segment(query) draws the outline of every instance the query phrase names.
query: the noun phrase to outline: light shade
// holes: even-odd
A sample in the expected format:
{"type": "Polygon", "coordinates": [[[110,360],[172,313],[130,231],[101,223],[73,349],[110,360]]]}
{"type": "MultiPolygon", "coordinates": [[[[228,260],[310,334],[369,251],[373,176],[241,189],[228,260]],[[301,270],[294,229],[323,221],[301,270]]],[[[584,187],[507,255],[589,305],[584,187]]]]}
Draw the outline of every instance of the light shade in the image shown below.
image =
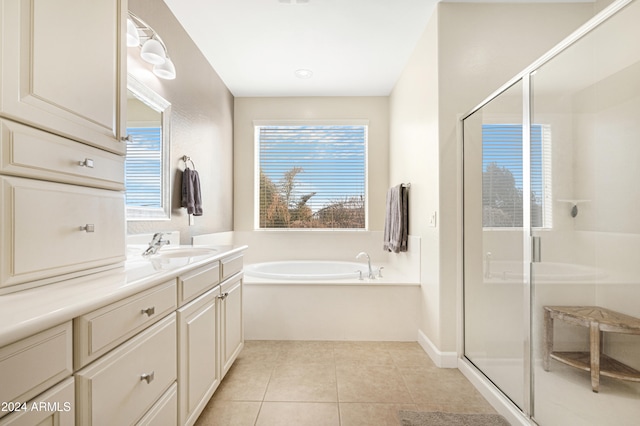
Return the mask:
{"type": "Polygon", "coordinates": [[[131,19],[127,19],[127,46],[130,47],[139,46],[140,42],[138,31],[136,26],[132,20],[131,19]]]}
{"type": "Polygon", "coordinates": [[[176,79],[176,72],[175,67],[173,63],[170,58],[166,57],[166,61],[162,64],[154,65],[153,69],[153,73],[157,76],[164,79],[171,80],[176,79]]]}
{"type": "Polygon", "coordinates": [[[166,60],[166,54],[162,44],[158,41],[152,38],[148,39],[142,47],[140,55],[142,59],[149,63],[156,65],[164,64],[166,60]]]}

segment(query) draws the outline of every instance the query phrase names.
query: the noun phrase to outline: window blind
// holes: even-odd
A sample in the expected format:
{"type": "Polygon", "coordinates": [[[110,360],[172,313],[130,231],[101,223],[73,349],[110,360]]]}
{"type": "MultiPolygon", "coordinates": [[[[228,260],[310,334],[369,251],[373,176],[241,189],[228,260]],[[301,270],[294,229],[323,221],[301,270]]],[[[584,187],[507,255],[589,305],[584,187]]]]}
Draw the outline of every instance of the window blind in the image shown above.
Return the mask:
{"type": "MultiPolygon", "coordinates": [[[[522,125],[514,124],[483,124],[482,130],[483,162],[483,198],[483,227],[523,227],[523,190],[522,125]]],[[[548,200],[550,189],[550,127],[534,123],[531,127],[531,192],[528,196],[531,200],[531,226],[536,227],[551,227],[551,204],[548,200]]]]}
{"type": "Polygon", "coordinates": [[[259,189],[259,228],[365,228],[366,155],[367,125],[297,125],[293,126],[257,126],[260,184],[259,189]]]}
{"type": "Polygon", "coordinates": [[[161,207],[161,192],[162,140],[160,127],[138,127],[136,128],[127,128],[127,133],[130,137],[127,143],[125,163],[125,175],[126,205],[134,207],[161,207]]]}

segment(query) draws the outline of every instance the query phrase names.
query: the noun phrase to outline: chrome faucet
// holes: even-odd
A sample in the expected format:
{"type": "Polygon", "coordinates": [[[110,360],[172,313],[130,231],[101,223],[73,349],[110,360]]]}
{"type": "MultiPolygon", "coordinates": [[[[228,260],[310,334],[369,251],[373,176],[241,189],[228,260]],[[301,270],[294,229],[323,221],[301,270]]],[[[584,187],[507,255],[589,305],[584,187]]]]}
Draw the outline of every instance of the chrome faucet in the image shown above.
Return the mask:
{"type": "Polygon", "coordinates": [[[371,279],[375,279],[375,275],[372,268],[371,263],[370,256],[365,252],[360,252],[356,257],[357,260],[363,256],[366,256],[368,264],[368,278],[371,279]]]}
{"type": "Polygon", "coordinates": [[[148,248],[143,252],[142,256],[147,256],[152,255],[157,253],[162,246],[170,244],[170,240],[163,240],[163,236],[168,234],[160,232],[154,234],[148,248]]]}

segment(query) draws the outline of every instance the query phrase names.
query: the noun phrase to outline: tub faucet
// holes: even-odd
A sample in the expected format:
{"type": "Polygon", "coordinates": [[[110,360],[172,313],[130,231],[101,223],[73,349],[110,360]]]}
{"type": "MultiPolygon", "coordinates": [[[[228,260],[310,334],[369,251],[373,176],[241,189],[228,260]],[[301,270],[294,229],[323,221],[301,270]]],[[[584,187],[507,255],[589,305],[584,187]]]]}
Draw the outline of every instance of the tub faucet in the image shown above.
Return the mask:
{"type": "Polygon", "coordinates": [[[492,255],[491,252],[487,252],[485,256],[485,270],[484,277],[486,278],[490,278],[492,277],[491,270],[491,259],[492,255]]]}
{"type": "Polygon", "coordinates": [[[364,256],[367,258],[368,266],[368,278],[371,279],[375,279],[375,275],[372,268],[371,263],[370,256],[365,252],[360,252],[356,257],[357,260],[363,256],[364,256]]]}
{"type": "Polygon", "coordinates": [[[163,236],[167,234],[159,232],[154,234],[148,248],[143,252],[142,256],[147,256],[152,255],[157,253],[157,252],[162,246],[170,244],[170,240],[163,240],[163,236]]]}

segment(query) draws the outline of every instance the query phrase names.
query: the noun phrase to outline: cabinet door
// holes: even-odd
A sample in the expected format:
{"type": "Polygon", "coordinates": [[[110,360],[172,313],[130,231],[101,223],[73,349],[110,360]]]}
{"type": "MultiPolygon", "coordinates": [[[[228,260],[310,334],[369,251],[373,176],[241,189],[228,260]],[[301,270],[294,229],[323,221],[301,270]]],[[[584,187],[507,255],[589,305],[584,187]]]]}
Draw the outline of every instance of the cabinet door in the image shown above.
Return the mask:
{"type": "Polygon", "coordinates": [[[242,276],[239,275],[222,284],[221,325],[221,336],[222,374],[223,378],[244,346],[243,311],[243,287],[242,276]]]}
{"type": "Polygon", "coordinates": [[[2,115],[52,132],[118,153],[124,153],[125,147],[118,136],[120,91],[120,78],[123,68],[121,41],[121,0],[0,0],[0,108],[2,115]]]}
{"type": "Polygon", "coordinates": [[[214,288],[178,310],[178,340],[179,344],[178,375],[179,425],[192,425],[195,421],[220,383],[217,337],[218,321],[217,302],[219,294],[219,287],[214,288]]]}

